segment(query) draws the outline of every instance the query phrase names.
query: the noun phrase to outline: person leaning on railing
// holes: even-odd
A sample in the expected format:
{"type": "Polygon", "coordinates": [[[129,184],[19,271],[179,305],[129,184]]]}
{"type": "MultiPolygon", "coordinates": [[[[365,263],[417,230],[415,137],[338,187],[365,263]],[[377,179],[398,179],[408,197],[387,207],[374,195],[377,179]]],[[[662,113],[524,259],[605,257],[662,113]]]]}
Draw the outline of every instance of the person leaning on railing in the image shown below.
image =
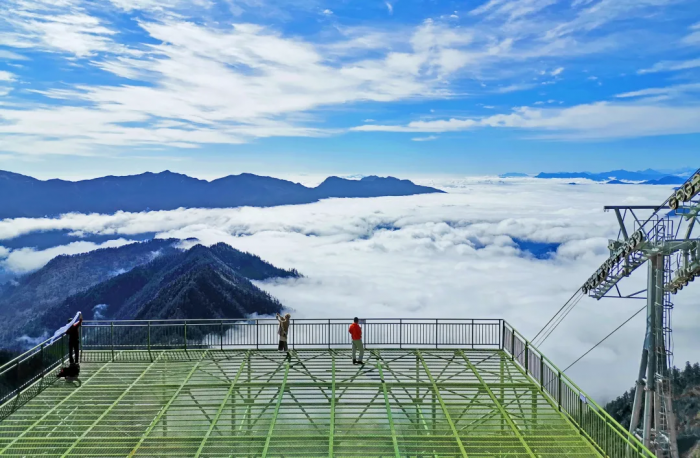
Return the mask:
{"type": "MultiPolygon", "coordinates": [[[[79,357],[80,335],[80,327],[82,324],[82,313],[79,312],[79,316],[78,320],[74,323],[67,329],[65,333],[69,337],[68,343],[69,357],[71,365],[79,365],[80,360],[79,357]],[[73,354],[75,354],[75,360],[73,355],[73,354]]],[[[69,324],[70,324],[72,320],[68,320],[69,324]]]]}

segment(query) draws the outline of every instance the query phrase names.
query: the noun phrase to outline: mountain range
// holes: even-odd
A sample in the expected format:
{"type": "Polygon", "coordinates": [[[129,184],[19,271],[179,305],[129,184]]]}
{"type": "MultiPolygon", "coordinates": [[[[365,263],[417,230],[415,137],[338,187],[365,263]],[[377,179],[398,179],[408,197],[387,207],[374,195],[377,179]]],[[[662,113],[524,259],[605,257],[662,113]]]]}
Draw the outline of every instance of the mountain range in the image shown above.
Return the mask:
{"type": "Polygon", "coordinates": [[[618,184],[622,181],[638,182],[639,184],[664,185],[683,184],[692,173],[692,172],[679,175],[665,173],[650,169],[639,171],[615,170],[605,172],[596,173],[584,172],[540,173],[534,177],[547,179],[558,178],[572,179],[570,178],[580,178],[589,179],[593,181],[606,182],[613,184],[618,184]]]}
{"type": "MultiPolygon", "coordinates": [[[[588,179],[593,181],[604,182],[611,184],[621,184],[625,182],[637,182],[638,184],[665,185],[682,184],[692,175],[695,169],[686,168],[673,171],[669,171],[663,172],[651,169],[639,171],[617,170],[596,173],[588,172],[560,172],[554,173],[542,172],[534,176],[534,178],[547,179],[588,179]]],[[[525,177],[530,175],[514,172],[510,172],[498,176],[502,178],[525,177]]]]}
{"type": "Polygon", "coordinates": [[[0,344],[6,348],[21,346],[50,333],[78,311],[82,311],[86,319],[156,319],[241,318],[253,313],[272,314],[281,311],[281,303],[253,284],[250,280],[267,280],[273,278],[296,278],[301,275],[294,270],[280,269],[251,254],[242,252],[222,243],[207,247],[198,244],[187,250],[178,249],[180,240],[168,239],[138,243],[71,256],[59,256],[38,271],[0,287],[0,318],[14,325],[0,329],[0,344]]]}
{"type": "Polygon", "coordinates": [[[202,180],[169,171],[128,176],[110,176],[74,182],[55,179],[43,181],[27,176],[0,170],[0,218],[33,217],[54,216],[70,212],[111,214],[118,211],[135,212],[154,210],[170,210],[180,208],[221,208],[245,206],[260,207],[308,203],[331,197],[365,197],[398,196],[444,192],[434,188],[416,185],[410,181],[389,177],[368,176],[355,181],[332,176],[314,188],[280,179],[249,174],[232,175],[211,181],[202,180]]]}

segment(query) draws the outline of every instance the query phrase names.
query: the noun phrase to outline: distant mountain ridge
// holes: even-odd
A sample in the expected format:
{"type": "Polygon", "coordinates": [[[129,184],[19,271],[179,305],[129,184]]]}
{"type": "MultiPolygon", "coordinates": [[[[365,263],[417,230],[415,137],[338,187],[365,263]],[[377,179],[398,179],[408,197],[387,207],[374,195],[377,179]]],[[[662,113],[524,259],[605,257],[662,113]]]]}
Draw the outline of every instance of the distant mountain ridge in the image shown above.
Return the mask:
{"type": "Polygon", "coordinates": [[[579,178],[602,182],[614,182],[611,184],[619,184],[620,181],[628,181],[639,182],[642,184],[677,184],[682,183],[691,175],[687,174],[675,175],[650,169],[639,171],[615,170],[605,172],[596,173],[586,172],[569,172],[547,173],[543,172],[536,175],[535,178],[548,179],[566,179],[579,178]]]}
{"type": "Polygon", "coordinates": [[[128,176],[110,176],[74,182],[55,179],[43,181],[31,177],[0,170],[0,218],[56,216],[60,214],[72,212],[89,213],[113,213],[119,211],[136,212],[152,210],[171,210],[179,208],[221,208],[247,206],[261,207],[309,203],[332,197],[366,197],[399,196],[444,192],[434,188],[416,185],[410,181],[389,177],[366,176],[356,181],[331,176],[317,187],[311,188],[286,180],[249,174],[232,175],[211,181],[202,180],[169,171],[128,176]]]}
{"type": "Polygon", "coordinates": [[[22,345],[16,340],[23,335],[34,338],[61,326],[73,306],[82,311],[87,319],[104,317],[135,318],[164,318],[240,317],[242,313],[265,313],[279,309],[280,305],[248,280],[265,280],[273,278],[295,278],[301,275],[294,270],[280,269],[249,253],[242,252],[222,243],[208,247],[198,245],[186,251],[179,249],[180,239],[156,239],[150,241],[131,244],[116,248],[109,248],[78,255],[56,257],[41,269],[14,282],[0,286],[0,319],[14,324],[0,328],[0,345],[11,348],[22,345]],[[200,310],[198,304],[216,304],[200,310]]]}

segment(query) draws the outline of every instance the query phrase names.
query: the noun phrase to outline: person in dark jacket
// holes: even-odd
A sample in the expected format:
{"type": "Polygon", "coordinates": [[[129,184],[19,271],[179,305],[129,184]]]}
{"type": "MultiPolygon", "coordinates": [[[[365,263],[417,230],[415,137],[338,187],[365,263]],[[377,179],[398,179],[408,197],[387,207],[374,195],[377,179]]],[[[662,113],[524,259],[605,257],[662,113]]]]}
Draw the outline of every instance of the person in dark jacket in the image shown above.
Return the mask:
{"type": "Polygon", "coordinates": [[[279,339],[278,351],[288,352],[287,340],[290,322],[291,315],[288,313],[282,318],[278,312],[276,316],[279,323],[278,331],[279,339]]]}
{"type": "MultiPolygon", "coordinates": [[[[65,333],[68,337],[69,354],[70,364],[73,365],[79,365],[80,360],[79,357],[80,335],[80,329],[83,320],[81,312],[79,318],[75,323],[71,325],[65,333]]],[[[73,320],[69,320],[69,324],[70,322],[73,320]]]]}

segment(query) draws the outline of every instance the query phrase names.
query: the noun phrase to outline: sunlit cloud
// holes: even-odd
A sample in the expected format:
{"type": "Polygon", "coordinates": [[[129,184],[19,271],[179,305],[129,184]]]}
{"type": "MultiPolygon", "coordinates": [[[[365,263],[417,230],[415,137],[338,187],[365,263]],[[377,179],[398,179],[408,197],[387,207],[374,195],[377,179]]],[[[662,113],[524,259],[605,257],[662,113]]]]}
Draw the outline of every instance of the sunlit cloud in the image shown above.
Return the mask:
{"type": "MultiPolygon", "coordinates": [[[[206,245],[223,242],[258,255],[280,267],[298,269],[305,278],[259,284],[289,307],[294,317],[490,317],[505,318],[527,336],[533,336],[608,255],[607,241],[617,236],[616,219],[601,210],[605,204],[645,204],[662,202],[669,194],[669,187],[604,185],[579,180],[575,187],[564,181],[528,179],[487,179],[424,180],[421,184],[439,186],[450,192],[445,194],[365,199],[330,199],[307,205],[266,208],[198,209],[106,215],[68,215],[54,219],[20,219],[0,221],[0,239],[55,229],[76,231],[76,235],[101,234],[128,241],[139,233],[156,232],[158,237],[196,238],[206,245]],[[550,246],[548,253],[533,253],[528,246],[550,246]]],[[[630,387],[637,371],[644,324],[643,318],[631,323],[573,369],[570,375],[597,399],[604,400],[630,387]],[[605,379],[595,376],[605,370],[605,379]]],[[[566,366],[638,309],[637,301],[619,302],[614,305],[584,299],[542,349],[558,364],[566,366]]],[[[677,362],[692,359],[700,339],[692,325],[700,316],[692,305],[700,293],[690,288],[675,297],[674,321],[677,362]]],[[[632,291],[643,289],[644,276],[633,276],[622,286],[632,291]]],[[[8,253],[16,261],[34,253],[18,250],[8,253]]]]}

